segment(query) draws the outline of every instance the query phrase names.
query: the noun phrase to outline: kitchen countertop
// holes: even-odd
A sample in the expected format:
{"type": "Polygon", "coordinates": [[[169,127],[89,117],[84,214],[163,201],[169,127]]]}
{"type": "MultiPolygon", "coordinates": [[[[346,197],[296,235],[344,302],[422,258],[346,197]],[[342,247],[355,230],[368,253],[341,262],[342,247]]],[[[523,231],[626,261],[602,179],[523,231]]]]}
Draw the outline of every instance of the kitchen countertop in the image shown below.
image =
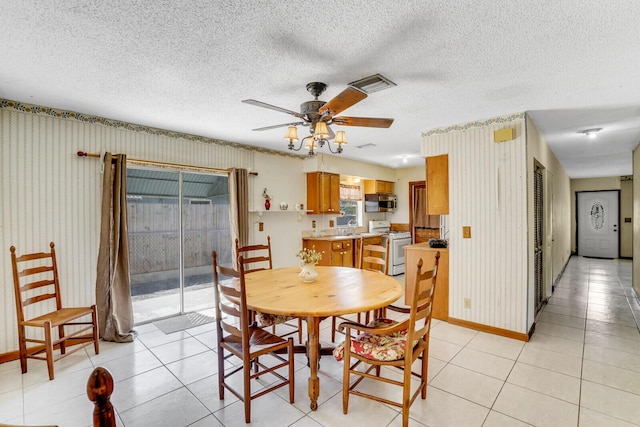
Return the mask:
{"type": "Polygon", "coordinates": [[[404,246],[404,249],[414,250],[435,251],[448,252],[448,247],[446,248],[433,248],[429,246],[428,242],[423,242],[421,243],[420,243],[409,245],[404,246]]]}
{"type": "Polygon", "coordinates": [[[377,233],[357,233],[359,234],[347,235],[331,235],[315,237],[303,237],[302,240],[312,240],[333,241],[348,240],[360,238],[365,237],[371,237],[380,236],[383,234],[377,233]]]}

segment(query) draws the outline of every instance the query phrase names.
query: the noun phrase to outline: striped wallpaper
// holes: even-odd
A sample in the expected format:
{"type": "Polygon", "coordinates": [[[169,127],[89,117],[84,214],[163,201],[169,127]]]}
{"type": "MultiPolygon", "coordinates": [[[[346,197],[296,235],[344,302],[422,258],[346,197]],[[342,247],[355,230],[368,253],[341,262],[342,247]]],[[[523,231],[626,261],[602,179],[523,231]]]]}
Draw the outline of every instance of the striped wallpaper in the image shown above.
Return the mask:
{"type": "Polygon", "coordinates": [[[422,137],[422,155],[427,156],[448,154],[449,164],[449,214],[447,220],[450,259],[449,286],[449,317],[521,333],[527,333],[527,172],[524,115],[514,115],[505,120],[495,120],[433,132],[424,133],[422,137]],[[515,129],[515,140],[498,143],[493,142],[493,131],[507,127],[515,129]],[[462,239],[462,226],[471,226],[471,239],[462,239]],[[465,309],[463,303],[465,298],[471,299],[471,308],[465,309]]]}

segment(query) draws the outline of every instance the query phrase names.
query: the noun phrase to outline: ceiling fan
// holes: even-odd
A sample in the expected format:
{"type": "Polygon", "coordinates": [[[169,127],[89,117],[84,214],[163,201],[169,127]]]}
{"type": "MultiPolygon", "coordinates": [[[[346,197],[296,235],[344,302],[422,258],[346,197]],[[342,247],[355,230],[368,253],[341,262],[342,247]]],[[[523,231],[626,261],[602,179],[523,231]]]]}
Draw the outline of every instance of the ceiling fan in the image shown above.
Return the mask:
{"type": "Polygon", "coordinates": [[[328,125],[389,128],[395,119],[389,118],[381,118],[337,116],[341,112],[361,101],[368,96],[364,91],[352,86],[348,87],[328,102],[317,99],[326,90],[327,84],[320,82],[311,82],[306,85],[306,90],[314,96],[314,100],[303,102],[300,106],[300,112],[279,107],[252,99],[247,99],[242,102],[256,106],[286,113],[301,119],[301,121],[275,125],[253,129],[253,131],[261,131],[284,127],[289,127],[285,138],[289,139],[289,149],[298,151],[307,139],[306,146],[310,150],[309,154],[314,155],[314,148],[323,146],[325,141],[333,139],[338,146],[336,153],[342,153],[342,145],[347,143],[343,130],[335,134],[328,125]],[[299,148],[295,149],[293,143],[298,140],[296,125],[309,126],[311,135],[310,137],[303,138],[299,148]]]}

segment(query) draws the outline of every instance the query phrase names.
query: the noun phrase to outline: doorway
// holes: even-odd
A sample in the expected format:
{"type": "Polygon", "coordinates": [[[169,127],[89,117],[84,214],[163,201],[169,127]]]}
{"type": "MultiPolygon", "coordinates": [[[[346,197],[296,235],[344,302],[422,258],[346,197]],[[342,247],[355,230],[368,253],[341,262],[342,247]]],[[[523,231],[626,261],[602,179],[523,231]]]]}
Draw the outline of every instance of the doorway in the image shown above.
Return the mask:
{"type": "Polygon", "coordinates": [[[619,190],[610,190],[606,191],[589,191],[577,193],[576,211],[577,229],[577,245],[578,255],[588,257],[614,259],[619,257],[619,235],[618,231],[619,213],[619,190]]]}
{"type": "Polygon", "coordinates": [[[544,293],[544,258],[543,254],[544,242],[544,176],[542,167],[536,164],[534,171],[534,256],[534,283],[535,289],[534,293],[535,309],[536,314],[541,310],[545,298],[544,293]]]}
{"type": "Polygon", "coordinates": [[[134,322],[138,324],[185,313],[212,308],[214,304],[211,262],[211,252],[216,249],[222,262],[229,265],[232,261],[229,213],[228,176],[180,171],[139,169],[127,168],[127,206],[128,212],[131,289],[134,311],[134,322]]]}
{"type": "Polygon", "coordinates": [[[427,209],[426,181],[413,181],[409,183],[409,224],[413,243],[418,243],[425,242],[432,238],[440,238],[440,215],[429,215],[426,213],[427,209]]]}

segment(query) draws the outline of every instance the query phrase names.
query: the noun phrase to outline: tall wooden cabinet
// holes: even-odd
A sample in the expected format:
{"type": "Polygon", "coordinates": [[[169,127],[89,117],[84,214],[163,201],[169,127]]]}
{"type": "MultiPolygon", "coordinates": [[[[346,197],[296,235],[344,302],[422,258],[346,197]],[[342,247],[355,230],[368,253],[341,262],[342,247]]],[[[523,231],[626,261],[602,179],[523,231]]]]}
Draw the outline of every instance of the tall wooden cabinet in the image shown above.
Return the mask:
{"type": "Polygon", "coordinates": [[[426,170],[427,210],[427,214],[432,215],[441,215],[449,213],[449,197],[448,174],[448,155],[442,155],[438,156],[426,157],[426,170]]]}
{"type": "Polygon", "coordinates": [[[414,286],[416,267],[419,259],[423,258],[423,269],[429,269],[433,268],[436,252],[440,251],[439,265],[433,304],[433,312],[432,317],[438,319],[448,321],[449,305],[449,257],[448,248],[440,248],[438,249],[429,247],[428,243],[420,243],[418,244],[408,245],[404,247],[405,253],[405,295],[411,295],[414,286]]]}
{"type": "Polygon", "coordinates": [[[309,214],[338,214],[340,211],[340,175],[331,173],[321,172],[312,172],[307,174],[307,209],[309,214]]]}

